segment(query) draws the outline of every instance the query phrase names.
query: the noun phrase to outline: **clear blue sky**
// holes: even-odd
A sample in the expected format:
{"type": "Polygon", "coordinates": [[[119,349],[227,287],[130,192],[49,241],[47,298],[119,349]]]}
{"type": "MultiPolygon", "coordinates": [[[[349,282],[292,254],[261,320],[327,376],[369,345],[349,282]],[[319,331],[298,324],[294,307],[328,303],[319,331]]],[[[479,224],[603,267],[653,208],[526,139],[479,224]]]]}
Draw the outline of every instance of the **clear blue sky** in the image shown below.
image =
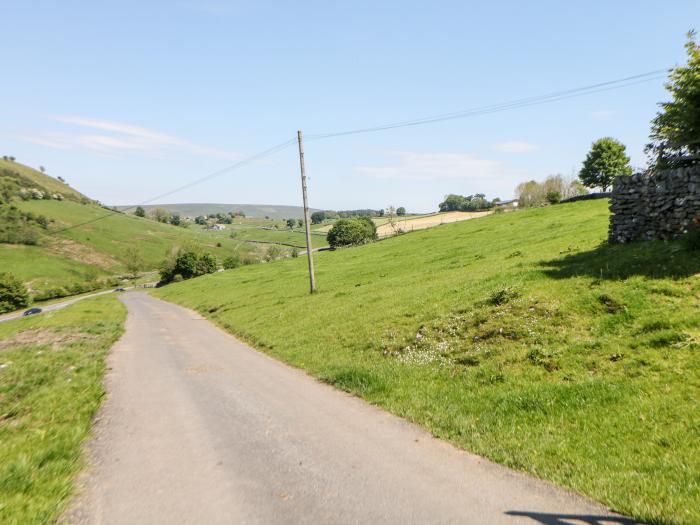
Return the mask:
{"type": "MultiPolygon", "coordinates": [[[[297,129],[312,134],[411,119],[601,82],[683,63],[685,33],[700,20],[700,1],[504,1],[482,2],[448,1],[265,2],[209,0],[93,2],[61,1],[6,2],[2,8],[0,107],[0,151],[32,166],[43,165],[81,191],[110,205],[141,202],[294,136],[297,129]]],[[[657,103],[667,97],[661,80],[628,88],[512,111],[416,127],[308,143],[306,149],[312,207],[341,209],[401,205],[416,211],[433,211],[445,193],[485,193],[491,197],[510,198],[518,181],[577,171],[592,141],[608,134],[626,143],[634,166],[645,166],[643,148],[657,103]]],[[[164,199],[168,202],[212,202],[301,204],[296,150],[290,148],[270,158],[164,199]]]]}

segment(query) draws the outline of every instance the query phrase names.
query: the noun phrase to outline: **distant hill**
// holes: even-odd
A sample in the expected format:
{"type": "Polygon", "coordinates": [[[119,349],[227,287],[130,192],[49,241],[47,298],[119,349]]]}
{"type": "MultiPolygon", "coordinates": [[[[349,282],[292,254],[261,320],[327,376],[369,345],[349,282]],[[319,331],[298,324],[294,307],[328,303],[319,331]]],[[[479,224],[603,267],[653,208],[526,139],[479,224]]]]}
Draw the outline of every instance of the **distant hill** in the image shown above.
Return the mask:
{"type": "MultiPolygon", "coordinates": [[[[147,210],[158,207],[165,208],[172,212],[176,212],[183,216],[195,217],[200,215],[204,215],[222,213],[227,213],[233,211],[242,211],[248,217],[260,218],[267,217],[275,219],[303,218],[303,207],[299,206],[270,205],[266,204],[234,204],[212,203],[175,203],[171,204],[146,205],[142,207],[147,210]]],[[[122,210],[130,209],[134,206],[117,206],[117,209],[122,210]]],[[[311,214],[318,209],[311,209],[311,214]]]]}

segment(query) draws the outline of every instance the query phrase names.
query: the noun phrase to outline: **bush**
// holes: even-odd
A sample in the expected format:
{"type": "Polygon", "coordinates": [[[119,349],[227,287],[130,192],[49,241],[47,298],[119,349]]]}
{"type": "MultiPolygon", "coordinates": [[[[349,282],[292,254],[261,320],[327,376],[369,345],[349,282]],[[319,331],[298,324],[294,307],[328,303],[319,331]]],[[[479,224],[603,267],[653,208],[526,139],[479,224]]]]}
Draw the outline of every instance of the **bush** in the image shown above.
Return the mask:
{"type": "Polygon", "coordinates": [[[377,236],[375,223],[368,217],[359,217],[350,219],[341,219],[335,222],[327,235],[328,244],[333,248],[362,244],[376,240],[377,236]]]}
{"type": "Polygon", "coordinates": [[[207,253],[200,256],[197,262],[197,275],[202,275],[216,272],[218,269],[218,262],[215,256],[207,253]]]}
{"type": "Polygon", "coordinates": [[[0,313],[12,311],[28,306],[30,302],[29,294],[26,287],[23,282],[10,273],[2,273],[0,276],[0,313]]]}
{"type": "Polygon", "coordinates": [[[494,290],[489,294],[488,303],[494,306],[500,306],[509,302],[514,299],[518,298],[520,294],[518,290],[514,288],[506,286],[504,286],[494,290]]]}
{"type": "Polygon", "coordinates": [[[546,193],[546,201],[550,204],[555,204],[560,202],[561,200],[561,193],[555,190],[551,190],[546,193]]]}
{"type": "Polygon", "coordinates": [[[227,270],[236,268],[242,265],[241,257],[235,254],[234,256],[230,256],[224,259],[223,264],[223,268],[227,270]]]}
{"type": "Polygon", "coordinates": [[[216,259],[213,255],[201,252],[196,249],[180,249],[160,266],[161,283],[168,283],[174,281],[176,276],[179,275],[181,279],[188,279],[206,274],[215,272],[218,268],[218,264],[216,259]]]}
{"type": "Polygon", "coordinates": [[[568,180],[560,175],[553,175],[548,177],[541,183],[533,180],[519,184],[515,191],[520,208],[540,207],[549,204],[553,204],[562,200],[588,193],[580,181],[573,179],[568,180]]]}
{"type": "Polygon", "coordinates": [[[270,262],[275,260],[282,256],[282,249],[278,245],[274,245],[269,246],[266,252],[264,257],[265,261],[270,262]]]}

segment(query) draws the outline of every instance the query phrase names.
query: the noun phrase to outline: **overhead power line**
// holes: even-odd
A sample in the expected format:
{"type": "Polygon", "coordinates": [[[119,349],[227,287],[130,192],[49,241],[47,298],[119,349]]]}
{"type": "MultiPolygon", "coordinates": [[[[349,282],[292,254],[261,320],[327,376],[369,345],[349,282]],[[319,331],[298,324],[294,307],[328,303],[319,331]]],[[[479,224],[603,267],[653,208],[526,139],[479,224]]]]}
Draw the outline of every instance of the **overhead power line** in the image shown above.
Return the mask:
{"type": "Polygon", "coordinates": [[[153,202],[181,191],[192,187],[235,170],[239,169],[255,161],[272,155],[290,146],[296,142],[296,137],[276,145],[224,168],[204,176],[171,190],[153,197],[134,205],[130,206],[119,211],[111,211],[106,214],[81,223],[75,224],[62,229],[52,231],[48,235],[53,235],[71,230],[86,225],[105,219],[114,215],[120,215],[124,212],[153,202]]]}
{"type": "MultiPolygon", "coordinates": [[[[623,88],[660,79],[666,76],[668,69],[660,69],[652,71],[609,81],[510,101],[453,112],[434,115],[412,120],[408,120],[329,133],[306,135],[307,141],[311,141],[343,136],[370,133],[399,128],[435,123],[444,121],[493,113],[535,105],[543,104],[596,93],[623,88]]],[[[243,167],[255,161],[272,155],[288,147],[297,142],[297,138],[292,138],[224,168],[194,180],[188,183],[121,210],[123,212],[151,203],[243,167]]],[[[62,229],[52,231],[48,235],[53,235],[64,232],[108,218],[121,212],[110,211],[106,214],[84,222],[72,225],[62,229]]]]}
{"type": "Polygon", "coordinates": [[[484,106],[453,112],[434,115],[412,120],[402,121],[329,133],[306,135],[307,141],[318,140],[349,135],[364,134],[405,127],[409,127],[498,112],[557,101],[585,95],[628,87],[634,85],[661,79],[668,73],[668,69],[659,69],[649,72],[600,83],[550,93],[541,95],[518,99],[497,104],[484,106]]]}

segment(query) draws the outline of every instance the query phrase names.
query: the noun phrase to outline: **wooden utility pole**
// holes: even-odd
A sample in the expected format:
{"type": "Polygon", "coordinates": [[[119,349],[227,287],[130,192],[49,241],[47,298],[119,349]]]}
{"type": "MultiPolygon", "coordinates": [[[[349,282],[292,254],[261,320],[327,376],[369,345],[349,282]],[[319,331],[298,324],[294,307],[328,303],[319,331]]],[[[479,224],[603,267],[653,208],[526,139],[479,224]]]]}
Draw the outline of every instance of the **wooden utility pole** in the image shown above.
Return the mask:
{"type": "Polygon", "coordinates": [[[310,284],[310,292],[314,293],[316,288],[315,283],[311,237],[311,224],[308,205],[307,188],[305,168],[302,133],[299,129],[298,134],[298,141],[300,164],[303,199],[304,216],[306,239],[308,264],[310,284]]]}

